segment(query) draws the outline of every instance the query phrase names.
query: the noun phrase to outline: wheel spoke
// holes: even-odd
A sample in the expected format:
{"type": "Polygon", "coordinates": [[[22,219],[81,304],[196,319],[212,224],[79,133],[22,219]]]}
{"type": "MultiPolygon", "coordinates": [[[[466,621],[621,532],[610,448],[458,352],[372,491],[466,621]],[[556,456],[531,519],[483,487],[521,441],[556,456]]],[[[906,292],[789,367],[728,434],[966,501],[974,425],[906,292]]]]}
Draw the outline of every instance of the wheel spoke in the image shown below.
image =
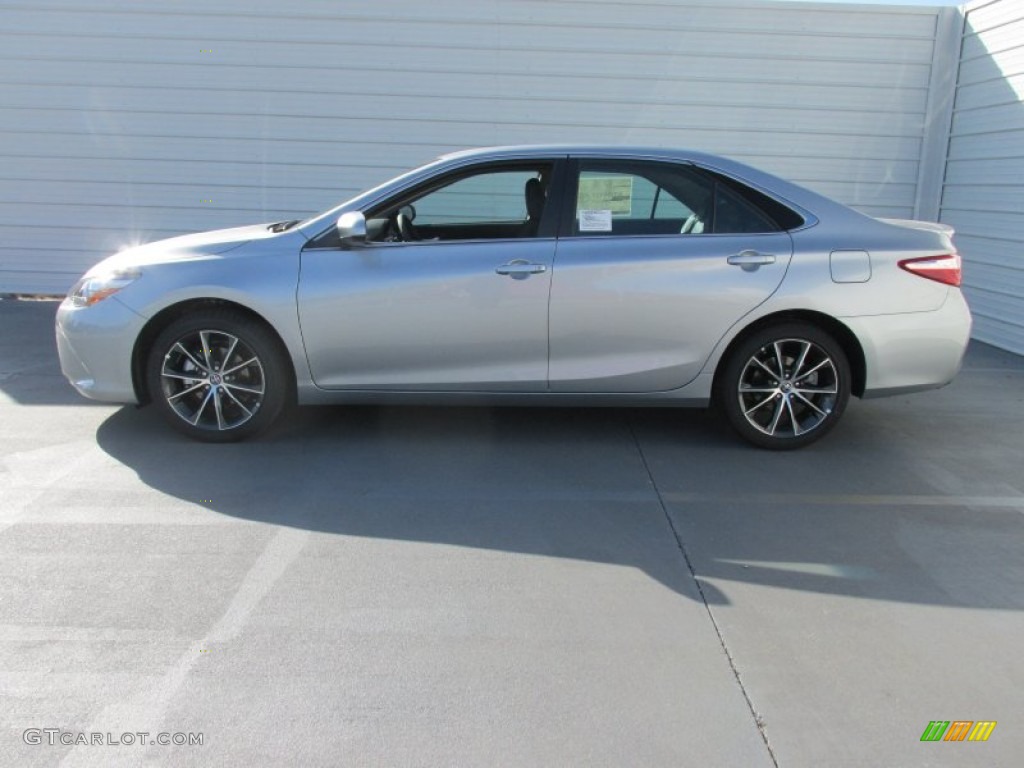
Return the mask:
{"type": "Polygon", "coordinates": [[[794,392],[817,394],[837,394],[838,389],[834,386],[832,387],[820,388],[798,387],[794,387],[794,392]]]}
{"type": "Polygon", "coordinates": [[[820,408],[813,402],[802,394],[799,390],[794,390],[794,393],[798,398],[824,418],[829,414],[820,408]]]}
{"type": "Polygon", "coordinates": [[[211,388],[207,393],[203,401],[190,421],[193,426],[197,426],[202,414],[210,400],[213,394],[213,389],[211,388]]]}
{"type": "Polygon", "coordinates": [[[802,375],[793,379],[794,383],[801,381],[814,373],[826,365],[830,365],[831,361],[827,356],[826,358],[802,375]]]}
{"type": "Polygon", "coordinates": [[[799,374],[802,369],[808,354],[811,348],[810,342],[804,341],[803,344],[804,346],[797,362],[794,367],[790,378],[794,379],[798,378],[799,374]]]}
{"type": "Polygon", "coordinates": [[[219,430],[223,431],[225,428],[219,393],[213,397],[214,406],[219,430]]]}
{"type": "Polygon", "coordinates": [[[224,375],[232,373],[254,363],[258,363],[258,358],[253,357],[248,360],[233,367],[220,372],[224,375]]]}
{"type": "Polygon", "coordinates": [[[247,417],[252,418],[253,412],[242,403],[229,389],[225,389],[226,394],[233,400],[238,407],[239,407],[246,413],[247,417]]]}
{"type": "Polygon", "coordinates": [[[797,436],[801,434],[801,430],[794,413],[790,397],[785,397],[783,401],[789,414],[793,430],[793,437],[797,436]]]}
{"type": "Polygon", "coordinates": [[[210,359],[210,348],[207,331],[200,331],[199,335],[202,348],[203,357],[206,362],[206,366],[207,370],[213,370],[213,366],[210,359]]]}
{"type": "Polygon", "coordinates": [[[770,435],[774,436],[779,424],[784,408],[783,403],[784,399],[780,398],[777,402],[776,408],[769,430],[770,435]]]}
{"type": "Polygon", "coordinates": [[[759,409],[766,404],[772,402],[773,398],[772,396],[767,397],[757,404],[744,412],[746,416],[750,416],[753,412],[759,409]]]}
{"type": "Polygon", "coordinates": [[[222,386],[228,389],[235,389],[252,394],[260,395],[264,394],[264,389],[255,389],[235,384],[230,384],[224,383],[222,386]]]}
{"type": "Polygon", "coordinates": [[[197,381],[200,377],[195,374],[183,374],[175,372],[162,371],[161,375],[166,378],[188,381],[197,381]]]}
{"type": "Polygon", "coordinates": [[[782,356],[778,341],[773,342],[773,346],[778,367],[778,372],[777,376],[781,378],[784,377],[785,373],[782,356]]]}
{"type": "Polygon", "coordinates": [[[777,381],[781,376],[773,371],[768,367],[760,360],[756,356],[751,360],[762,368],[762,369],[772,377],[772,379],[777,381]]]}
{"type": "Polygon", "coordinates": [[[778,387],[761,387],[741,386],[740,393],[774,393],[778,391],[778,387]]]}
{"type": "Polygon", "coordinates": [[[205,381],[201,381],[192,386],[182,390],[167,398],[169,403],[197,390],[201,388],[205,385],[205,381]]]}
{"type": "Polygon", "coordinates": [[[196,359],[179,341],[175,345],[193,364],[197,366],[198,369],[209,371],[209,367],[205,366],[196,359]]]}
{"type": "Polygon", "coordinates": [[[226,368],[238,344],[238,340],[237,337],[231,337],[232,341],[230,346],[227,352],[223,357],[221,364],[222,369],[226,368]]]}

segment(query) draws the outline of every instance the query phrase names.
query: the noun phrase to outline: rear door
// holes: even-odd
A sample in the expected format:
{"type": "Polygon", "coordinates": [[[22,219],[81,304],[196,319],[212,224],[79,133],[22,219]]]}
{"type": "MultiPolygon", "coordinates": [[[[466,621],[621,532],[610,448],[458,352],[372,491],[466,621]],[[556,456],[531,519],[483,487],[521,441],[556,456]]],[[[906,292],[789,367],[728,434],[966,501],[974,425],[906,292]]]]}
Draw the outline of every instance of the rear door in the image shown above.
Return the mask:
{"type": "Polygon", "coordinates": [[[758,194],[684,164],[666,162],[582,159],[571,164],[565,227],[558,242],[551,293],[549,385],[552,392],[644,392],[669,390],[685,385],[697,376],[714,346],[735,322],[767,299],[780,285],[792,254],[792,237],[755,202],[758,194]]]}

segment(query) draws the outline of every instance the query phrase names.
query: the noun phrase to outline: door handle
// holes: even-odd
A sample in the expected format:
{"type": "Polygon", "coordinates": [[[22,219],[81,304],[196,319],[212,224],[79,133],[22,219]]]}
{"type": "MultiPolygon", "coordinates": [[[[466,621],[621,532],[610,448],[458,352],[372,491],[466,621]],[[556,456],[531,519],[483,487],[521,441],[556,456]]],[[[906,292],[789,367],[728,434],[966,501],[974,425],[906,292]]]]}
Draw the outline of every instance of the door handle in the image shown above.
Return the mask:
{"type": "Polygon", "coordinates": [[[515,279],[524,279],[531,274],[537,274],[547,272],[547,266],[542,264],[532,263],[525,260],[515,260],[497,267],[495,271],[498,275],[509,276],[515,279]]]}
{"type": "Polygon", "coordinates": [[[771,254],[760,253],[752,250],[747,250],[731,256],[727,257],[727,263],[731,265],[735,265],[739,266],[746,271],[751,271],[755,270],[761,266],[775,263],[776,259],[775,255],[771,254]]]}

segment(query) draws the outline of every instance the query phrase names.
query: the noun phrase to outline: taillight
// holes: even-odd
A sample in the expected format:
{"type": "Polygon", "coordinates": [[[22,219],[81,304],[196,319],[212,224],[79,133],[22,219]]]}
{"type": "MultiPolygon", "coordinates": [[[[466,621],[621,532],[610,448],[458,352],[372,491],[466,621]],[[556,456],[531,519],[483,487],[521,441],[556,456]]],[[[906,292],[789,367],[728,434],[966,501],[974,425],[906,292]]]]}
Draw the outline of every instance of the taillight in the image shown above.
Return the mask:
{"type": "Polygon", "coordinates": [[[957,287],[961,285],[962,272],[961,265],[961,258],[957,253],[944,255],[903,260],[898,262],[899,267],[913,274],[949,285],[957,287]]]}

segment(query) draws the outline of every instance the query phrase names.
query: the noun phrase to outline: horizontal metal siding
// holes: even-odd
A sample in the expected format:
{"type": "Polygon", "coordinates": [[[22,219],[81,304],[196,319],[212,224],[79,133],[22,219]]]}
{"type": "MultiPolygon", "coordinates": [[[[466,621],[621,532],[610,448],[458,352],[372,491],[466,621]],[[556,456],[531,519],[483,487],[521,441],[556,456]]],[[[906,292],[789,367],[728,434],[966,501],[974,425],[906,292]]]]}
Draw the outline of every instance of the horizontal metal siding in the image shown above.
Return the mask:
{"type": "Polygon", "coordinates": [[[957,229],[957,244],[965,262],[964,288],[975,318],[974,336],[984,341],[1024,355],[1024,104],[1024,3],[1015,0],[974,3],[967,7],[940,218],[957,229]]]}
{"type": "Polygon", "coordinates": [[[0,1],[0,226],[0,291],[62,290],[93,261],[129,243],[195,230],[296,217],[331,206],[358,190],[450,149],[491,144],[571,141],[622,142],[691,147],[741,159],[795,180],[876,215],[909,216],[913,210],[937,14],[935,9],[795,3],[565,0],[407,0],[355,5],[326,0],[178,0],[173,4],[130,4],[115,0],[0,1]]]}

